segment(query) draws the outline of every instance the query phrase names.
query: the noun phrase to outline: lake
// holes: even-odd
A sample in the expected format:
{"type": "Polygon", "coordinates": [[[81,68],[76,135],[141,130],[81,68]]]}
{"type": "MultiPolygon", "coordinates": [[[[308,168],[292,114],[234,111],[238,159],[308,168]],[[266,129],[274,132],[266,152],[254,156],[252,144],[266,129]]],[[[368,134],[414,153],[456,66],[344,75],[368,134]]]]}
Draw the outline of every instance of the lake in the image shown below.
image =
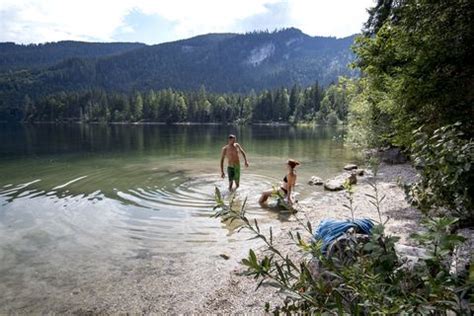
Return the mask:
{"type": "Polygon", "coordinates": [[[84,124],[58,125],[51,124],[23,125],[0,124],[0,294],[0,312],[61,312],[142,311],[153,304],[154,310],[169,312],[179,310],[183,301],[203,299],[204,293],[220,282],[218,276],[229,271],[252,244],[245,233],[235,233],[233,228],[212,217],[215,186],[226,192],[227,180],[219,177],[220,151],[230,133],[236,134],[239,142],[248,153],[250,168],[242,167],[241,186],[237,194],[237,203],[247,198],[249,216],[257,219],[264,225],[278,227],[278,222],[291,220],[291,215],[270,209],[262,209],[257,202],[260,192],[280,183],[286,171],[285,162],[289,157],[299,160],[297,195],[299,200],[315,194],[324,194],[321,188],[310,187],[306,183],[313,174],[325,178],[339,174],[343,165],[356,159],[355,154],[341,144],[345,129],[338,127],[297,128],[286,126],[255,126],[191,125],[187,126],[145,125],[88,125],[84,124]],[[231,259],[226,261],[220,254],[230,255],[231,259]]]}

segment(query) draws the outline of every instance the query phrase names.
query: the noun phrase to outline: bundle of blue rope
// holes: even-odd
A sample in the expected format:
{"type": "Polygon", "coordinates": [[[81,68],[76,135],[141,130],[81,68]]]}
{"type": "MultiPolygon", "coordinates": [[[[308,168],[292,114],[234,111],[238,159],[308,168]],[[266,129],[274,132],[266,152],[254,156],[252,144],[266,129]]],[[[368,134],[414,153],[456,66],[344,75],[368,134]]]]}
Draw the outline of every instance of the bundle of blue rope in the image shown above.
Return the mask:
{"type": "Polygon", "coordinates": [[[317,227],[313,236],[315,240],[319,240],[323,241],[322,250],[324,254],[330,243],[342,235],[351,228],[355,229],[357,233],[369,235],[371,234],[371,230],[374,225],[371,219],[366,219],[344,220],[329,219],[325,219],[320,222],[319,227],[317,227]]]}

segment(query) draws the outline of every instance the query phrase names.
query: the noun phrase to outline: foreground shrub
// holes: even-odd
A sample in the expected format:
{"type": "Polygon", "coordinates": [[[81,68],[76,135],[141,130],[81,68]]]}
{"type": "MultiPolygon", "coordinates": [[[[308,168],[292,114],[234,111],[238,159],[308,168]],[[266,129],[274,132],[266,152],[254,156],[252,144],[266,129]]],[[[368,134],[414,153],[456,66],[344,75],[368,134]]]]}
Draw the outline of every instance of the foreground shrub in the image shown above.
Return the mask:
{"type": "Polygon", "coordinates": [[[420,179],[407,188],[408,199],[426,214],[430,213],[455,216],[460,218],[463,226],[474,226],[473,210],[474,182],[473,164],[474,156],[474,141],[464,139],[464,134],[460,131],[461,123],[457,123],[439,128],[431,134],[424,132],[422,127],[416,130],[414,134],[416,140],[411,147],[411,153],[414,164],[420,171],[420,179]]]}
{"type": "MultiPolygon", "coordinates": [[[[356,315],[379,314],[444,314],[449,311],[464,315],[470,311],[464,300],[472,293],[472,285],[466,276],[454,276],[449,273],[449,262],[445,259],[462,240],[459,236],[452,234],[450,228],[457,220],[435,219],[426,222],[426,231],[415,237],[426,250],[426,255],[412,266],[400,261],[395,251],[395,243],[399,238],[384,234],[384,224],[380,223],[374,227],[368,242],[360,243],[356,234],[347,234],[345,243],[339,254],[328,257],[323,255],[321,242],[311,242],[313,231],[310,221],[304,224],[298,219],[309,235],[305,237],[298,233],[289,235],[299,249],[299,253],[285,253],[276,246],[271,226],[268,235],[262,233],[257,221],[248,219],[245,213],[245,201],[240,209],[234,209],[232,201],[228,206],[220,196],[220,192],[216,188],[216,197],[215,216],[231,222],[237,222],[241,229],[246,229],[265,244],[263,255],[259,257],[252,249],[247,257],[241,261],[247,268],[247,275],[254,277],[257,283],[257,289],[263,284],[274,287],[279,290],[284,299],[283,304],[276,306],[265,305],[265,309],[274,313],[323,314],[349,314],[356,315]]],[[[373,195],[371,201],[377,208],[382,199],[373,195]]]]}

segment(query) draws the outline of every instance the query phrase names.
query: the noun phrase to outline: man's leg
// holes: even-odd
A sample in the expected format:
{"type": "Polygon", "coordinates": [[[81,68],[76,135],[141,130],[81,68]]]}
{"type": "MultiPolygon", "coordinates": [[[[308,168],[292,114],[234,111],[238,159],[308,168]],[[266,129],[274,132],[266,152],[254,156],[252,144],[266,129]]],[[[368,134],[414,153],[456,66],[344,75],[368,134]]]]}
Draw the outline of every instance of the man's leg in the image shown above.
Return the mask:
{"type": "Polygon", "coordinates": [[[234,178],[236,185],[236,191],[239,187],[240,181],[240,165],[236,165],[238,166],[235,166],[234,171],[234,178]]]}
{"type": "Polygon", "coordinates": [[[232,187],[235,176],[235,170],[234,168],[229,166],[227,169],[228,173],[229,183],[229,192],[233,191],[232,190],[232,187]]]}

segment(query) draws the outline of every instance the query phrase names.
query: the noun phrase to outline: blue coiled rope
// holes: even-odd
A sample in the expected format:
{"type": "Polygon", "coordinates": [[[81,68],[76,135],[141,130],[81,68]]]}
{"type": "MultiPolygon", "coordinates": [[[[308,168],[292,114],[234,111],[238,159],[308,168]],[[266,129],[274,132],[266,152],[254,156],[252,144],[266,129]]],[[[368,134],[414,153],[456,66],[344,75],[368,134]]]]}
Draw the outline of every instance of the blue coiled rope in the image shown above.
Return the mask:
{"type": "Polygon", "coordinates": [[[342,235],[351,228],[355,229],[357,233],[369,235],[371,234],[371,231],[374,224],[371,219],[364,219],[346,220],[326,219],[322,220],[319,225],[316,229],[313,237],[315,240],[319,240],[323,241],[322,250],[324,254],[330,243],[342,235]]]}

